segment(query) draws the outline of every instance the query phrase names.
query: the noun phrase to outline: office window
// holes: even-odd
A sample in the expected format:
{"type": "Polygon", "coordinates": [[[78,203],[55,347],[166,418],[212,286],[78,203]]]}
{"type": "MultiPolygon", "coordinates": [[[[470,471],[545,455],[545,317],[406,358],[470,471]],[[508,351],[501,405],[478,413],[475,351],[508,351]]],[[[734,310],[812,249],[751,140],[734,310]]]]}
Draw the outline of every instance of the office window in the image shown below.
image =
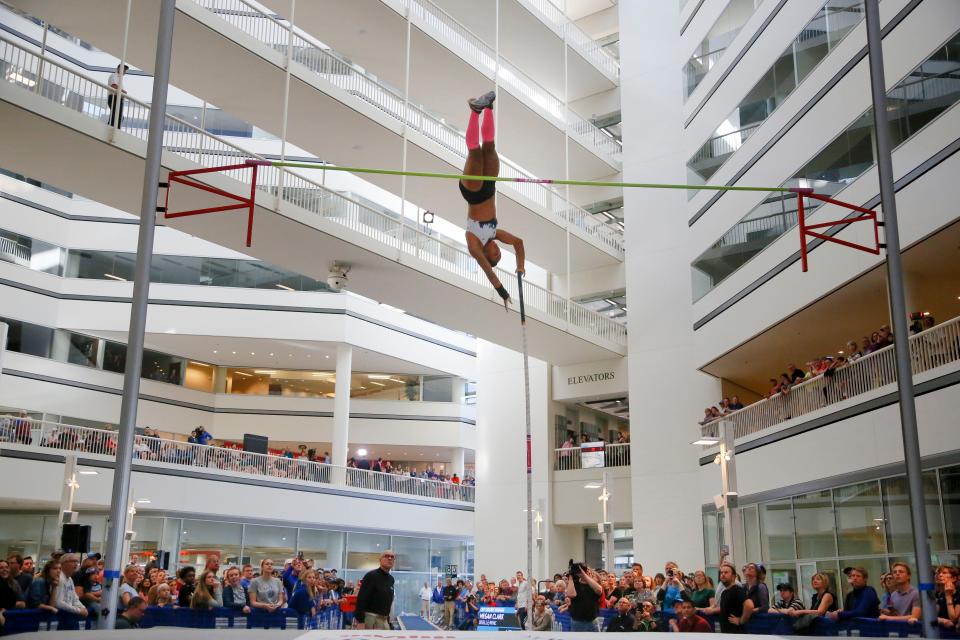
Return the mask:
{"type": "Polygon", "coordinates": [[[350,532],[347,536],[347,569],[368,570],[378,567],[380,555],[386,550],[390,548],[390,535],[384,535],[357,533],[350,532]]]}
{"type": "Polygon", "coordinates": [[[182,522],[179,557],[176,564],[178,568],[182,566],[194,566],[199,572],[205,565],[209,555],[218,555],[222,566],[233,564],[243,564],[247,560],[241,557],[241,550],[243,531],[243,524],[233,523],[185,519],[182,522]]]}
{"type": "Polygon", "coordinates": [[[272,559],[276,568],[282,570],[286,560],[293,557],[297,543],[297,529],[284,527],[253,525],[245,525],[243,533],[243,554],[253,566],[258,566],[265,559],[272,559]]]}
{"type": "Polygon", "coordinates": [[[823,490],[799,496],[793,498],[793,510],[795,518],[797,553],[799,558],[818,557],[827,557],[836,555],[836,543],[834,529],[834,519],[833,508],[830,490],[823,490]]]}
{"type": "Polygon", "coordinates": [[[794,526],[791,499],[787,498],[766,503],[761,506],[761,519],[763,550],[763,558],[771,562],[779,560],[791,560],[796,558],[796,551],[794,535],[794,526]]]}
{"type": "MultiPolygon", "coordinates": [[[[892,553],[910,553],[913,549],[914,541],[911,520],[907,481],[903,475],[884,479],[881,482],[884,510],[883,517],[886,528],[888,550],[892,553]]],[[[937,474],[934,470],[923,474],[925,509],[932,551],[940,551],[946,548],[943,529],[943,519],[940,508],[937,474]]]]}
{"type": "Polygon", "coordinates": [[[311,529],[300,529],[299,536],[299,546],[298,550],[302,552],[306,558],[313,558],[319,567],[341,569],[344,565],[345,532],[311,529]]]}
{"type": "Polygon", "coordinates": [[[879,483],[874,481],[838,488],[833,490],[836,514],[836,526],[838,542],[839,556],[881,554],[887,552],[883,527],[883,512],[880,499],[879,483]]]}
{"type": "Polygon", "coordinates": [[[392,548],[396,555],[395,570],[404,571],[427,572],[429,568],[429,539],[424,538],[397,536],[392,536],[391,541],[392,548]]]}

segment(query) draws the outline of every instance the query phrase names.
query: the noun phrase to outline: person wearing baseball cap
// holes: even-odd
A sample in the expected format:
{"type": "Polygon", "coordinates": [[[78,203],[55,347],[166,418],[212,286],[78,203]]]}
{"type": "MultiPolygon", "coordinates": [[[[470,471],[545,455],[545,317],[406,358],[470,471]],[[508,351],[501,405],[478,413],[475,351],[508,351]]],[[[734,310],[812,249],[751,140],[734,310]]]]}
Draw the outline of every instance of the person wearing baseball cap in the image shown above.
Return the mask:
{"type": "Polygon", "coordinates": [[[852,589],[845,596],[843,610],[827,613],[828,617],[834,620],[847,620],[855,618],[878,618],[880,614],[880,603],[878,595],[875,589],[867,584],[868,572],[863,566],[845,567],[843,571],[852,589]]]}
{"type": "Polygon", "coordinates": [[[674,600],[674,606],[677,616],[669,621],[670,628],[672,632],[693,633],[709,633],[713,632],[713,628],[707,620],[696,613],[692,600],[686,594],[682,593],[674,600]]]}
{"type": "Polygon", "coordinates": [[[776,587],[778,594],[774,604],[773,610],[778,613],[787,614],[791,610],[800,610],[804,608],[801,600],[796,597],[796,593],[793,585],[787,582],[781,582],[776,587]]]}

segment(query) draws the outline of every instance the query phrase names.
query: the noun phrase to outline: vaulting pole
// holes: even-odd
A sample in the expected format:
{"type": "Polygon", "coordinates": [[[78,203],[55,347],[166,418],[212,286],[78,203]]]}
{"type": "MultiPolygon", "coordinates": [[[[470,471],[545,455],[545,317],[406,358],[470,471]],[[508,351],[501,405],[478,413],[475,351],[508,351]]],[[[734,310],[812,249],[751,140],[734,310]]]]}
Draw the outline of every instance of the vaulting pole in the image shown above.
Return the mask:
{"type": "MultiPolygon", "coordinates": [[[[526,321],[523,288],[523,273],[517,273],[519,307],[521,319],[523,365],[524,372],[526,453],[526,505],[527,547],[526,576],[527,580],[532,580],[533,572],[533,526],[534,518],[532,502],[532,436],[531,421],[529,364],[526,321]]],[[[531,611],[528,615],[533,615],[531,611]]]]}

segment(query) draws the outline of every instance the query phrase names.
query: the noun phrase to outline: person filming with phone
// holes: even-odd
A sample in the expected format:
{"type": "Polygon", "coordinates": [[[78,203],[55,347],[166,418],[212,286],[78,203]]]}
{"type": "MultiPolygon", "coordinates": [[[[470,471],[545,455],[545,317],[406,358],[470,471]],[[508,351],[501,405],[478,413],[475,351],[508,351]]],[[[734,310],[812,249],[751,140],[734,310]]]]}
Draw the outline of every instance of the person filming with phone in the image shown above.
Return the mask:
{"type": "Polygon", "coordinates": [[[595,621],[599,614],[599,607],[602,591],[596,572],[584,563],[574,563],[571,559],[568,572],[565,576],[566,580],[566,595],[572,599],[569,610],[571,618],[571,632],[594,632],[598,631],[595,621]]]}

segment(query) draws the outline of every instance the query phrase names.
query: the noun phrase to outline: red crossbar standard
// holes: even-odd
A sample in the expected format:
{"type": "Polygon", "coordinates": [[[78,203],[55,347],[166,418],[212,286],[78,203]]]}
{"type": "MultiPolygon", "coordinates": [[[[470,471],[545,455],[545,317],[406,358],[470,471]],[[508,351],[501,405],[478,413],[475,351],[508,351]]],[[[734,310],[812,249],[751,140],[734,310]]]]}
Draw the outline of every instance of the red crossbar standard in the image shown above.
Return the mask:
{"type": "Polygon", "coordinates": [[[235,210],[247,209],[248,213],[246,241],[246,246],[250,248],[252,241],[252,236],[258,165],[243,163],[222,166],[179,171],[173,171],[168,174],[168,182],[159,184],[167,189],[164,206],[161,210],[164,214],[165,219],[168,219],[235,210]],[[169,200],[172,183],[178,183],[226,198],[236,202],[232,204],[174,212],[169,212],[169,200]],[[191,177],[200,174],[219,172],[238,169],[252,169],[251,189],[249,198],[240,196],[221,189],[204,184],[191,177]]]}
{"type": "Polygon", "coordinates": [[[829,242],[833,242],[847,247],[880,256],[880,250],[887,245],[880,242],[879,233],[879,228],[883,223],[878,220],[876,211],[814,193],[812,188],[794,188],[790,191],[797,193],[797,207],[801,241],[800,245],[802,272],[808,272],[808,260],[807,235],[829,242]],[[804,197],[812,198],[827,203],[836,205],[863,214],[856,217],[808,225],[805,220],[804,197]],[[873,246],[862,245],[812,230],[817,229],[825,229],[841,225],[845,226],[852,223],[872,220],[874,232],[874,242],[873,246]]]}

